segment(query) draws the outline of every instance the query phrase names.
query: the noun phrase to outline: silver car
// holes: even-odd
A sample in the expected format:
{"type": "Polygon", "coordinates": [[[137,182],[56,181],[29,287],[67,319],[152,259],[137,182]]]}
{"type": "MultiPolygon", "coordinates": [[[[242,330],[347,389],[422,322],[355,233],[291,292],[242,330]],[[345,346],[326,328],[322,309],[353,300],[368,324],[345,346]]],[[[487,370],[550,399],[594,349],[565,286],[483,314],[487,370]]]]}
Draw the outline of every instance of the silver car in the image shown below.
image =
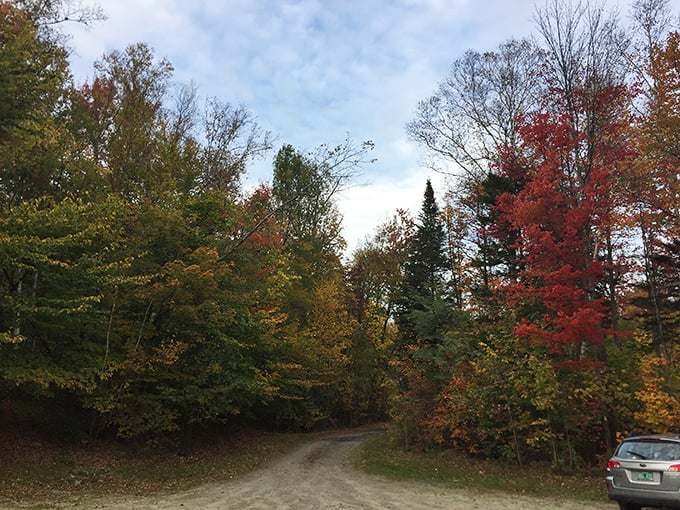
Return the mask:
{"type": "Polygon", "coordinates": [[[609,499],[617,501],[621,510],[639,510],[643,507],[662,508],[680,508],[680,435],[658,435],[629,436],[621,442],[607,464],[606,482],[609,499]]]}

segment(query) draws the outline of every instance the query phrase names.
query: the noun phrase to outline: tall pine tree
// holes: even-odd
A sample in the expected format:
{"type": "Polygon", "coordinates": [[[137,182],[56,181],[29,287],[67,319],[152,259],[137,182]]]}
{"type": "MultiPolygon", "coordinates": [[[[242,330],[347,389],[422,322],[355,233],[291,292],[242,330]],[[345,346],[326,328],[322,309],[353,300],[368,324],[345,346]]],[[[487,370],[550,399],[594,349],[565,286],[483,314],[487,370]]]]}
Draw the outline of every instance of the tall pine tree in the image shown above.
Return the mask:
{"type": "Polygon", "coordinates": [[[397,320],[400,332],[398,342],[401,347],[409,345],[428,345],[440,343],[440,325],[446,323],[439,320],[448,310],[445,300],[447,260],[445,250],[445,234],[444,227],[431,183],[428,178],[421,210],[419,214],[415,233],[407,260],[404,265],[404,276],[401,295],[398,305],[397,320]]]}

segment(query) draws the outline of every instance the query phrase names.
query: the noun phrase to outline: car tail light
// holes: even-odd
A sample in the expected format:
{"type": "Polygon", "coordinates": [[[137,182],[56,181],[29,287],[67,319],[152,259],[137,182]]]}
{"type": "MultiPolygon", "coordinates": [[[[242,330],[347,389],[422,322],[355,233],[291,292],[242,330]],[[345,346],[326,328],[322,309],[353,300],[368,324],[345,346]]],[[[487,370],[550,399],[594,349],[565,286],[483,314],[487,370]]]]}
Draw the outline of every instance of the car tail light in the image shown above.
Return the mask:
{"type": "MultiPolygon", "coordinates": [[[[621,468],[621,466],[619,462],[613,460],[609,460],[607,463],[607,468],[610,469],[621,468]]],[[[680,468],[680,465],[676,465],[678,466],[671,466],[680,468]]]]}
{"type": "Polygon", "coordinates": [[[676,464],[668,467],[666,471],[669,472],[680,472],[680,464],[676,464]]]}

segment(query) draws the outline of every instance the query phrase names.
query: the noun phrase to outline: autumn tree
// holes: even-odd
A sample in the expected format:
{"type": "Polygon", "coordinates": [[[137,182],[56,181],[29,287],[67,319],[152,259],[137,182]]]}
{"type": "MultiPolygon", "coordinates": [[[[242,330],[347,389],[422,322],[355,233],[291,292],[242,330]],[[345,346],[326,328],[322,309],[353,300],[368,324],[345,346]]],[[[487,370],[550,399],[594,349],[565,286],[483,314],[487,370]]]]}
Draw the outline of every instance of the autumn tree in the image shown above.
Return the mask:
{"type": "Polygon", "coordinates": [[[372,144],[367,142],[358,147],[347,139],[344,144],[331,148],[322,146],[315,151],[304,154],[289,145],[282,146],[275,159],[272,186],[275,203],[275,212],[282,225],[283,245],[290,258],[293,272],[297,278],[297,297],[291,292],[289,313],[302,321],[309,306],[309,293],[317,283],[342,274],[340,257],[344,242],[341,229],[341,218],[336,202],[338,195],[350,182],[360,165],[366,162],[367,152],[372,149],[372,144]]]}
{"type": "Polygon", "coordinates": [[[363,322],[368,314],[376,314],[381,318],[385,329],[394,316],[402,280],[402,267],[406,263],[415,231],[415,222],[406,210],[398,210],[391,219],[378,226],[374,236],[353,252],[347,275],[350,293],[350,309],[359,322],[363,322]]]}
{"type": "Polygon", "coordinates": [[[43,195],[64,195],[65,176],[69,173],[62,157],[63,147],[71,143],[62,121],[54,114],[60,110],[67,94],[68,75],[66,51],[51,38],[41,34],[33,19],[24,11],[17,8],[9,1],[0,3],[0,113],[0,168],[3,176],[0,185],[0,198],[3,209],[10,208],[28,199],[37,198],[43,195]]]}
{"type": "Polygon", "coordinates": [[[129,276],[128,269],[133,259],[124,250],[124,220],[126,213],[124,204],[114,198],[103,203],[85,204],[69,199],[54,203],[47,199],[24,202],[2,218],[2,284],[5,289],[0,305],[2,365],[0,369],[0,387],[7,390],[5,397],[27,400],[27,408],[40,417],[52,414],[51,426],[56,429],[68,423],[63,433],[75,436],[82,427],[72,427],[83,407],[83,401],[112,375],[110,362],[113,358],[115,332],[110,328],[111,298],[117,288],[121,294],[140,287],[141,282],[129,276]]]}
{"type": "MultiPolygon", "coordinates": [[[[233,259],[223,260],[218,251],[235,231],[251,221],[246,205],[219,190],[199,193],[200,145],[193,136],[196,124],[192,89],[178,96],[175,110],[168,107],[170,63],[156,60],[144,44],[106,55],[97,65],[95,80],[76,89],[67,86],[66,51],[41,23],[59,22],[61,3],[48,3],[56,10],[32,14],[3,3],[2,64],[6,70],[0,89],[3,100],[0,164],[3,168],[2,265],[4,295],[1,306],[3,363],[0,389],[37,400],[40,408],[55,410],[51,402],[69,402],[63,413],[54,412],[54,423],[72,423],[90,413],[91,432],[111,429],[124,436],[162,433],[223,420],[269,397],[258,345],[271,319],[261,287],[245,286],[243,282],[267,283],[257,263],[233,269],[233,259]]],[[[245,121],[229,132],[238,139],[245,121]]],[[[263,266],[273,265],[272,259],[260,257],[263,266]]],[[[212,150],[230,150],[224,144],[212,150]]],[[[74,425],[73,434],[84,428],[74,425]]]]}
{"type": "Polygon", "coordinates": [[[344,298],[344,286],[341,280],[326,279],[315,286],[305,322],[293,321],[281,322],[276,338],[278,343],[277,356],[272,358],[268,369],[272,376],[271,382],[277,389],[274,399],[262,413],[265,417],[282,428],[307,430],[330,425],[347,424],[354,404],[351,386],[353,368],[350,353],[354,323],[347,310],[344,298]]]}
{"type": "MultiPolygon", "coordinates": [[[[598,409],[592,415],[579,417],[590,426],[601,426],[608,411],[600,369],[607,359],[605,345],[617,323],[624,252],[615,208],[621,168],[632,155],[626,133],[631,97],[626,81],[627,43],[617,17],[583,2],[571,3],[551,0],[536,10],[535,20],[539,37],[535,45],[509,44],[493,54],[481,56],[472,51],[454,64],[454,74],[429,101],[421,103],[417,120],[408,125],[411,133],[438,161],[462,167],[460,183],[454,190],[459,210],[470,219],[471,231],[461,234],[475,249],[469,265],[479,268],[476,282],[471,280],[470,290],[478,306],[476,322],[480,340],[494,352],[505,352],[493,339],[514,334],[519,345],[534,345],[525,355],[536,357],[539,366],[552,371],[566,393],[575,390],[598,409]],[[492,87],[487,69],[498,71],[506,88],[492,87]],[[494,106],[505,112],[504,121],[493,121],[494,106]]],[[[578,428],[572,419],[586,402],[569,401],[560,406],[556,401],[542,405],[542,417],[531,411],[526,420],[545,419],[550,422],[546,434],[571,434],[578,428]]],[[[493,360],[469,342],[449,353],[463,364],[453,369],[452,378],[469,378],[479,364],[486,366],[493,360]]],[[[498,399],[522,400],[511,384],[498,399]]],[[[479,395],[479,388],[474,384],[458,389],[479,395]]],[[[441,392],[442,400],[452,395],[451,391],[441,392]]]]}
{"type": "Polygon", "coordinates": [[[273,184],[274,216],[281,226],[282,246],[290,267],[290,282],[282,302],[282,310],[287,318],[281,329],[281,350],[280,367],[282,396],[289,395],[288,400],[279,398],[276,403],[282,411],[280,419],[289,426],[310,427],[319,423],[349,419],[355,395],[352,389],[352,333],[356,325],[349,312],[340,256],[344,243],[341,234],[341,219],[336,203],[337,196],[349,183],[358,165],[362,163],[371,144],[356,147],[347,140],[343,145],[331,148],[323,146],[314,152],[304,154],[289,145],[283,146],[275,158],[273,184]],[[337,375],[337,384],[331,386],[327,377],[337,375]],[[308,352],[303,352],[302,344],[308,346],[308,352]],[[318,307],[327,306],[323,313],[318,307]],[[318,364],[326,358],[324,366],[318,364]],[[334,365],[340,372],[334,372],[334,365]]]}
{"type": "MultiPolygon", "coordinates": [[[[590,231],[599,231],[608,225],[609,193],[611,168],[602,166],[591,169],[590,180],[584,187],[573,181],[568,169],[572,152],[571,124],[563,117],[556,119],[544,114],[533,119],[523,132],[530,155],[522,172],[532,176],[517,195],[506,194],[500,197],[499,207],[503,215],[518,232],[523,253],[524,267],[520,273],[518,283],[509,285],[511,303],[515,298],[526,308],[522,316],[538,318],[537,323],[528,318],[518,326],[518,332],[545,345],[550,353],[557,355],[560,362],[581,361],[585,352],[597,345],[602,345],[608,330],[605,298],[599,294],[597,284],[602,281],[604,268],[600,260],[592,254],[590,231]],[[548,321],[550,331],[542,330],[543,319],[548,321]]],[[[598,359],[597,352],[591,351],[590,359],[598,359]]]]}
{"type": "MultiPolygon", "coordinates": [[[[627,96],[624,88],[613,86],[601,90],[599,100],[608,102],[608,112],[543,113],[532,116],[522,132],[525,143],[521,168],[507,168],[527,180],[517,195],[505,194],[498,199],[501,218],[517,232],[522,255],[522,267],[516,284],[507,285],[509,304],[518,311],[521,321],[515,328],[515,334],[540,346],[560,373],[559,382],[571,391],[590,396],[586,402],[573,402],[575,406],[592,405],[593,414],[581,416],[581,424],[572,420],[576,409],[568,402],[555,406],[557,424],[565,429],[565,437],[584,424],[608,423],[605,392],[600,385],[601,367],[607,363],[605,341],[615,333],[613,327],[617,309],[615,284],[609,275],[622,273],[613,257],[612,236],[616,227],[613,221],[612,185],[617,169],[629,155],[621,120],[612,113],[625,110],[627,96]],[[588,123],[573,125],[574,119],[582,115],[591,115],[599,122],[596,130],[588,123]]],[[[605,440],[610,440],[610,431],[605,431],[605,440]]]]}
{"type": "Polygon", "coordinates": [[[160,186],[168,183],[170,176],[163,171],[164,162],[159,159],[157,147],[166,94],[173,67],[167,60],[156,61],[149,47],[143,44],[130,45],[124,52],[114,51],[104,56],[95,66],[103,83],[107,84],[108,94],[102,98],[109,102],[104,109],[109,115],[102,120],[108,124],[100,131],[104,136],[104,159],[111,191],[122,194],[131,199],[138,199],[160,190],[160,186]]]}
{"type": "Polygon", "coordinates": [[[252,113],[244,106],[236,107],[220,101],[216,98],[210,98],[207,102],[204,123],[205,143],[200,150],[201,171],[200,182],[205,189],[218,189],[223,191],[235,193],[239,189],[241,175],[245,172],[247,163],[253,159],[260,158],[267,154],[272,148],[271,136],[269,132],[263,132],[257,123],[252,113]]]}
{"type": "Polygon", "coordinates": [[[346,273],[348,292],[349,311],[356,322],[349,351],[352,367],[350,388],[354,405],[352,409],[353,416],[374,419],[386,418],[390,395],[389,362],[394,348],[397,332],[394,321],[402,280],[402,267],[407,259],[415,228],[414,221],[406,211],[399,209],[391,219],[378,226],[373,237],[356,249],[351,258],[346,273]]]}
{"type": "Polygon", "coordinates": [[[639,234],[644,281],[632,301],[636,306],[637,315],[644,325],[636,334],[643,338],[650,337],[652,350],[645,362],[649,379],[658,379],[656,384],[649,383],[640,394],[646,408],[645,419],[655,416],[667,416],[662,427],[671,428],[676,424],[671,418],[677,405],[677,375],[674,370],[677,348],[674,341],[677,289],[674,275],[677,270],[677,243],[679,228],[678,198],[680,191],[677,182],[678,138],[676,132],[680,110],[676,95],[680,85],[677,78],[677,64],[680,38],[676,32],[670,33],[664,43],[655,44],[654,34],[660,37],[661,20],[638,15],[648,23],[649,59],[644,75],[647,80],[633,134],[638,156],[626,167],[628,180],[635,185],[625,187],[625,196],[639,234]],[[665,403],[663,412],[654,402],[665,403]]]}
{"type": "Polygon", "coordinates": [[[248,110],[211,97],[201,112],[196,87],[172,87],[172,65],[141,43],[103,56],[95,65],[94,79],[74,87],[69,80],[65,47],[52,29],[71,16],[90,23],[99,11],[78,10],[73,2],[27,2],[0,3],[0,99],[0,196],[3,211],[0,217],[0,288],[0,399],[21,398],[27,413],[46,419],[61,433],[117,434],[122,437],[148,437],[188,445],[193,428],[242,420],[302,428],[349,423],[385,416],[384,376],[390,312],[354,316],[342,265],[341,219],[335,201],[373,145],[369,142],[358,147],[349,142],[303,154],[289,147],[282,149],[276,164],[273,183],[245,193],[239,182],[250,161],[267,153],[272,141],[248,110]]]}

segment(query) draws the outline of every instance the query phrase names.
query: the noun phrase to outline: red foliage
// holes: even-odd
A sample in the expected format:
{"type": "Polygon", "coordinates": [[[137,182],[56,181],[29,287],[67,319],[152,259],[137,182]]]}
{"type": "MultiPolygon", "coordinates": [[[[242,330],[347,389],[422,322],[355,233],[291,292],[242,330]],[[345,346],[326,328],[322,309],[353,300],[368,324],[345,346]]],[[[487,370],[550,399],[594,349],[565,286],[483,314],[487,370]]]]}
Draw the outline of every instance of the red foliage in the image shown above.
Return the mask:
{"type": "Polygon", "coordinates": [[[246,212],[242,227],[245,230],[252,229],[254,224],[258,226],[249,236],[248,241],[252,246],[263,247],[272,247],[275,249],[280,249],[283,239],[281,232],[272,211],[273,206],[272,199],[272,190],[267,184],[262,184],[245,199],[244,208],[246,212]]]}
{"type": "Polygon", "coordinates": [[[115,93],[115,88],[113,84],[113,80],[99,77],[96,77],[91,84],[84,83],[79,90],[75,91],[78,101],[85,107],[91,118],[99,123],[110,118],[112,114],[111,110],[115,93]]]}
{"type": "MultiPolygon", "coordinates": [[[[610,180],[618,152],[611,150],[584,163],[585,147],[592,147],[592,142],[574,129],[566,115],[543,113],[530,116],[520,132],[523,140],[522,157],[514,156],[501,169],[507,175],[524,181],[524,188],[515,195],[507,193],[498,198],[497,207],[500,214],[499,224],[518,234],[515,246],[522,254],[522,267],[518,279],[501,289],[510,306],[530,308],[532,312],[515,327],[515,335],[543,346],[558,360],[566,356],[568,346],[578,344],[589,346],[600,345],[614,332],[608,325],[608,310],[605,300],[598,296],[597,285],[602,281],[605,267],[597,258],[596,247],[600,235],[609,228],[611,206],[610,180]]],[[[563,361],[581,361],[577,358],[563,361]]]]}

